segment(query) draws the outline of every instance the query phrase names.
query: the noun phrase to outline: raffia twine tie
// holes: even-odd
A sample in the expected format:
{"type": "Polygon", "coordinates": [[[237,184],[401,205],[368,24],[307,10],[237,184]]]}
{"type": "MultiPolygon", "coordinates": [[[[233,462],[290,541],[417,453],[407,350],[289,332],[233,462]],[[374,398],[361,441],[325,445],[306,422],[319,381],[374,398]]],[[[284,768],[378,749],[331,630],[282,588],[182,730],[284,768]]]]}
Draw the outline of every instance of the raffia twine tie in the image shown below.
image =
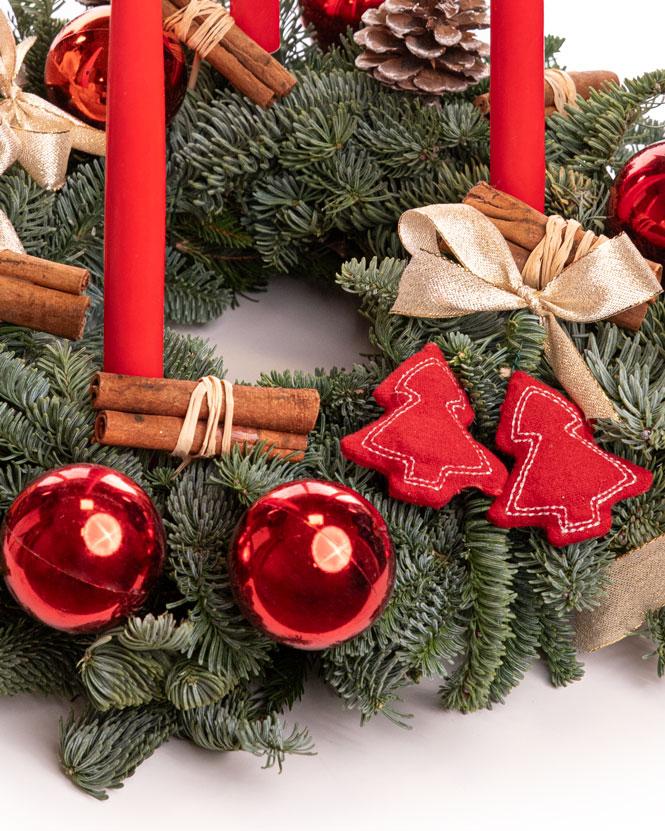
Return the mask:
{"type": "MultiPolygon", "coordinates": [[[[574,219],[566,220],[554,214],[548,218],[544,237],[531,253],[522,271],[522,275],[526,284],[531,287],[540,290],[544,288],[562,273],[570,256],[577,232],[583,227],[574,219]]],[[[609,240],[605,235],[597,236],[591,231],[587,231],[580,242],[573,258],[573,262],[577,262],[609,240]]]]}
{"type": "Polygon", "coordinates": [[[174,32],[175,36],[196,52],[188,85],[188,89],[194,89],[197,81],[201,62],[213,49],[221,43],[229,31],[235,24],[235,20],[227,10],[214,0],[190,0],[189,5],[169,16],[164,23],[165,30],[174,32]],[[198,27],[192,32],[194,25],[198,27]]]}
{"type": "Polygon", "coordinates": [[[233,387],[231,383],[213,376],[207,376],[200,379],[191,396],[184,422],[175,448],[171,454],[184,460],[176,472],[177,474],[195,458],[211,458],[216,455],[217,433],[221,418],[222,408],[224,408],[224,420],[222,432],[221,455],[230,453],[234,411],[234,402],[233,387]],[[198,454],[191,453],[195,439],[195,435],[204,401],[207,401],[209,413],[204,438],[198,454]]]}
{"type": "Polygon", "coordinates": [[[506,311],[527,308],[540,317],[546,330],[545,353],[560,383],[589,419],[600,418],[619,420],[617,413],[558,319],[586,324],[605,319],[654,298],[662,289],[646,262],[625,234],[595,245],[588,235],[576,261],[564,268],[576,229],[571,223],[562,231],[562,219],[555,220],[529,270],[537,273],[531,286],[520,273],[503,236],[488,218],[468,204],[426,206],[404,212],[399,223],[399,236],[412,257],[403,274],[392,313],[417,317],[450,318],[485,311],[506,311]],[[439,247],[440,239],[458,262],[442,257],[439,247]]]}
{"type": "Polygon", "coordinates": [[[214,0],[190,0],[189,5],[169,16],[164,23],[164,28],[174,32],[176,37],[204,58],[222,41],[228,32],[235,24],[234,19],[228,11],[214,0]],[[197,22],[196,18],[200,18],[202,22],[198,26],[197,31],[191,32],[192,28],[197,22]]]}
{"type": "Polygon", "coordinates": [[[547,69],[545,72],[545,82],[552,88],[554,99],[554,106],[558,112],[564,114],[566,105],[579,109],[577,102],[577,91],[575,83],[569,73],[559,69],[547,69]]]}

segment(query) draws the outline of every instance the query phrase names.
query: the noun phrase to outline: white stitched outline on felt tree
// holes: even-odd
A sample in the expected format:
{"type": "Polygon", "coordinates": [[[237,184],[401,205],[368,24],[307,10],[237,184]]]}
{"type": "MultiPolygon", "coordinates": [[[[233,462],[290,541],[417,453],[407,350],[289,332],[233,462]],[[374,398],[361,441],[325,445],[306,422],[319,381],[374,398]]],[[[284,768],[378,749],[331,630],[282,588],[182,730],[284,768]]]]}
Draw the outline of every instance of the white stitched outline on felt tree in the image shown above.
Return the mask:
{"type": "Polygon", "coordinates": [[[598,507],[619,492],[627,485],[633,485],[637,480],[636,474],[628,468],[616,457],[608,455],[601,448],[578,433],[583,424],[580,415],[557,393],[534,387],[527,387],[521,394],[513,415],[511,426],[511,440],[516,443],[529,443],[529,451],[527,460],[520,472],[510,493],[505,509],[506,513],[513,516],[526,515],[555,515],[562,533],[585,530],[601,525],[602,519],[598,507]],[[571,415],[571,420],[564,429],[567,434],[614,465],[623,477],[622,481],[590,499],[589,505],[593,519],[583,522],[569,522],[568,517],[568,508],[563,505],[553,505],[541,507],[522,507],[518,505],[529,472],[535,460],[544,437],[542,433],[522,431],[521,419],[529,399],[533,395],[543,395],[571,415]]]}
{"type": "Polygon", "coordinates": [[[437,357],[428,357],[411,367],[407,373],[401,377],[395,386],[394,393],[405,393],[408,397],[407,401],[396,410],[386,419],[382,419],[362,440],[362,446],[369,451],[381,457],[403,462],[405,470],[404,479],[407,484],[424,485],[436,490],[441,490],[449,476],[458,473],[472,472],[478,475],[489,475],[494,471],[487,456],[484,447],[474,440],[470,433],[461,425],[455,414],[456,410],[465,408],[466,403],[464,394],[450,368],[437,357]],[[451,377],[458,393],[457,398],[448,401],[445,406],[451,416],[460,427],[465,438],[482,463],[477,466],[458,466],[444,465],[436,479],[430,480],[414,476],[414,469],[417,461],[414,457],[394,449],[384,447],[377,440],[381,433],[402,415],[420,403],[422,399],[420,393],[408,386],[408,382],[418,373],[429,366],[435,366],[451,377]]]}

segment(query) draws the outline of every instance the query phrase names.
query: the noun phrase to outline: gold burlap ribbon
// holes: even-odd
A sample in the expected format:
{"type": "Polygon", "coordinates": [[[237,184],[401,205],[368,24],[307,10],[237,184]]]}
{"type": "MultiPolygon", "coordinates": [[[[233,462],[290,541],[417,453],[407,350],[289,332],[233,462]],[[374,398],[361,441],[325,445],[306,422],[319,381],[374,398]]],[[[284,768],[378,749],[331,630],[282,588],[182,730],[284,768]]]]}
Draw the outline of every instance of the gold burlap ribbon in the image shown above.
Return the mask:
{"type": "Polygon", "coordinates": [[[412,259],[404,271],[392,313],[418,317],[447,318],[485,311],[504,311],[528,308],[539,317],[546,330],[545,352],[558,380],[589,419],[604,418],[619,420],[616,411],[557,318],[571,322],[588,323],[604,319],[652,299],[662,288],[644,259],[625,234],[608,241],[565,269],[541,290],[533,288],[524,281],[501,234],[488,218],[467,204],[429,206],[406,211],[400,219],[399,234],[412,259]],[[459,262],[455,263],[440,255],[439,238],[459,262]]]}
{"type": "Polygon", "coordinates": [[[24,92],[18,82],[18,77],[26,55],[35,42],[36,38],[28,38],[17,46],[9,21],[4,12],[0,11],[0,96],[0,139],[3,170],[14,161],[18,161],[39,186],[50,189],[57,189],[64,184],[69,154],[73,148],[97,155],[106,155],[106,134],[87,125],[36,95],[24,92]]]}
{"type": "Polygon", "coordinates": [[[607,576],[611,583],[606,596],[596,608],[578,613],[575,620],[577,648],[581,651],[591,652],[619,641],[645,623],[647,612],[665,607],[665,536],[661,536],[640,547],[618,558],[609,569],[607,576]]]}

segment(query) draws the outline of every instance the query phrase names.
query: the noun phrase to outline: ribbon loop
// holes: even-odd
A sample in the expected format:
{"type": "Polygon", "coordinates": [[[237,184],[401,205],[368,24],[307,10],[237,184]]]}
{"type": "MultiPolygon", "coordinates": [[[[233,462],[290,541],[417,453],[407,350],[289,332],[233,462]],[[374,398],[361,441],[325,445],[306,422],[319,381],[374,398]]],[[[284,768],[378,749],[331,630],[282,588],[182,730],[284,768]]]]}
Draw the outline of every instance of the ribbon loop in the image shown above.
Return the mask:
{"type": "MultiPolygon", "coordinates": [[[[619,420],[616,411],[557,319],[585,323],[602,320],[652,299],[660,293],[661,287],[645,260],[625,234],[604,242],[566,268],[561,254],[554,251],[543,252],[552,278],[541,291],[519,273],[505,239],[489,219],[467,204],[430,206],[406,211],[399,220],[399,231],[403,245],[413,255],[403,274],[392,313],[418,317],[449,318],[482,311],[505,311],[527,307],[542,319],[546,330],[545,353],[560,383],[589,419],[604,418],[619,420]],[[458,265],[440,255],[440,248],[449,251],[458,261],[458,265]]],[[[570,249],[575,229],[561,227],[557,229],[562,247],[570,249]]],[[[587,239],[584,251],[589,250],[590,243],[587,239]]]]}

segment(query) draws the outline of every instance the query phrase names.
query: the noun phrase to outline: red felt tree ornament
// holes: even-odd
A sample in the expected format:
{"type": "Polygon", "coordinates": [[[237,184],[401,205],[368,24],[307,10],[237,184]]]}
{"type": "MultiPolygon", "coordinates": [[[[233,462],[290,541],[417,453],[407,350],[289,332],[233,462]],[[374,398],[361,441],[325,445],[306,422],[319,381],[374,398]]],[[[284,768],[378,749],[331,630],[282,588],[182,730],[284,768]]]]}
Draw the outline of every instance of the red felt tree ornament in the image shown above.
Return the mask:
{"type": "Polygon", "coordinates": [[[516,371],[510,381],[496,438],[498,448],[515,457],[516,462],[504,491],[491,506],[487,518],[502,527],[538,526],[544,528],[552,545],[561,546],[608,534],[612,524],[611,508],[618,501],[643,493],[652,486],[652,473],[602,449],[594,442],[593,433],[579,409],[561,394],[524,373],[516,371]]]}
{"type": "Polygon", "coordinates": [[[361,465],[379,471],[388,477],[391,496],[406,501],[439,509],[464,488],[475,487],[488,494],[497,495],[501,492],[508,475],[505,467],[495,456],[473,438],[467,429],[474,419],[474,413],[463,390],[436,344],[429,344],[405,362],[376,389],[373,397],[387,411],[379,420],[342,440],[341,447],[343,455],[361,465]]]}

